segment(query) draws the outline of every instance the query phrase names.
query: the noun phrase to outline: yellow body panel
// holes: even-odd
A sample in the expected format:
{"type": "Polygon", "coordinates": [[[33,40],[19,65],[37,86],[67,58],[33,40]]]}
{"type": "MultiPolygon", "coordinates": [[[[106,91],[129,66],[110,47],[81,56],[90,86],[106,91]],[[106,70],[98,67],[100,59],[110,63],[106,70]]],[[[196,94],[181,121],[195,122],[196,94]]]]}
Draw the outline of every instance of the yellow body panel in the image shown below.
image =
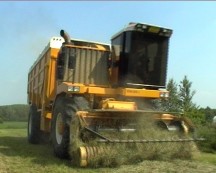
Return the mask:
{"type": "Polygon", "coordinates": [[[139,89],[128,88],[123,89],[121,91],[121,95],[127,96],[130,97],[142,97],[155,98],[159,98],[160,96],[160,91],[156,90],[139,89]]]}
{"type": "Polygon", "coordinates": [[[104,95],[105,96],[113,96],[120,95],[128,97],[135,97],[152,98],[160,98],[160,93],[164,93],[164,91],[154,90],[143,89],[125,88],[110,88],[91,86],[86,86],[82,84],[75,84],[64,82],[57,87],[57,93],[59,94],[63,92],[67,93],[86,94],[104,95]],[[74,86],[75,87],[79,87],[79,91],[75,92],[73,91],[69,91],[69,88],[74,86]]]}
{"type": "Polygon", "coordinates": [[[102,103],[102,109],[109,109],[124,110],[136,110],[137,107],[135,102],[128,102],[118,101],[107,99],[105,100],[103,100],[102,103]]]}
{"type": "MultiPolygon", "coordinates": [[[[98,50],[103,51],[109,51],[106,47],[98,44],[95,44],[95,47],[82,46],[81,48],[84,49],[98,50]]],[[[80,48],[80,46],[72,45],[68,44],[70,45],[66,45],[64,46],[76,48],[80,48]]]]}
{"type": "Polygon", "coordinates": [[[115,90],[111,88],[107,88],[95,87],[87,87],[88,89],[87,90],[89,94],[94,94],[103,95],[107,94],[105,95],[113,95],[116,91],[115,90]]]}

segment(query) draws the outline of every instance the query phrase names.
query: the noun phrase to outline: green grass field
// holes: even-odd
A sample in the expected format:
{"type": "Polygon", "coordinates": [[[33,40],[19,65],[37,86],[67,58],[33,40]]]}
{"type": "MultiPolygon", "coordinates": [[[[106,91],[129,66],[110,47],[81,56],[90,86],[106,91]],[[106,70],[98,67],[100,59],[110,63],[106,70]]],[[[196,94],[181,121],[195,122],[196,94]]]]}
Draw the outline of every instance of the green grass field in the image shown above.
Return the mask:
{"type": "Polygon", "coordinates": [[[23,122],[6,122],[0,125],[0,173],[65,173],[74,173],[81,172],[85,173],[98,172],[103,173],[110,172],[123,173],[128,172],[137,173],[146,172],[159,173],[163,172],[165,173],[190,172],[211,173],[216,172],[216,154],[212,154],[202,153],[198,156],[192,161],[185,160],[163,161],[145,161],[141,163],[133,165],[123,165],[117,168],[96,168],[98,169],[82,168],[72,167],[72,166],[69,160],[60,160],[54,156],[52,148],[50,144],[38,145],[32,145],[27,142],[27,123],[23,122]]]}
{"type": "Polygon", "coordinates": [[[27,122],[7,122],[3,123],[1,124],[0,122],[0,129],[26,129],[27,127],[27,122]]]}

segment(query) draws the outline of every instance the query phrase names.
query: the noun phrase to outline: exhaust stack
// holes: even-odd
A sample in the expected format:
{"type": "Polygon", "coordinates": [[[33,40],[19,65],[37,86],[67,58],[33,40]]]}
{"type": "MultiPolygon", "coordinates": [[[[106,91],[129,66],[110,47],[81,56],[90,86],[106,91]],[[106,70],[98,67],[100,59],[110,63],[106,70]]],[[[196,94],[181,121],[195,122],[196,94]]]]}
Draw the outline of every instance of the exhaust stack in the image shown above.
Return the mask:
{"type": "Polygon", "coordinates": [[[66,44],[70,44],[71,42],[69,34],[63,30],[62,31],[61,29],[60,34],[64,39],[66,44]]]}

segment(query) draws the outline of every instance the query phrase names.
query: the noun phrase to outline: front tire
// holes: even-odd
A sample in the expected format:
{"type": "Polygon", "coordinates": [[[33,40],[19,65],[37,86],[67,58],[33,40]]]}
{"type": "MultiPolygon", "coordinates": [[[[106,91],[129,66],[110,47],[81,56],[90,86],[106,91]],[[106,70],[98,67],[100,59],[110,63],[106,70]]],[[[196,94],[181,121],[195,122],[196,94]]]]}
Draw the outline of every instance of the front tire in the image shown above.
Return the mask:
{"type": "Polygon", "coordinates": [[[30,109],[29,109],[28,126],[28,142],[32,144],[38,144],[40,141],[40,115],[38,111],[37,112],[37,107],[35,105],[31,105],[30,109]]]}
{"type": "MultiPolygon", "coordinates": [[[[84,97],[74,95],[73,97],[69,98],[63,97],[65,96],[60,96],[56,101],[53,111],[52,125],[51,130],[51,137],[55,155],[60,158],[68,158],[73,157],[70,153],[69,155],[70,135],[74,136],[72,135],[74,134],[70,134],[70,129],[71,121],[75,116],[76,112],[80,110],[84,110],[89,109],[88,102],[84,97]]],[[[75,141],[78,140],[73,138],[75,141]]],[[[74,131],[71,133],[75,133],[74,131]]],[[[78,136],[75,137],[78,138],[78,136]]],[[[71,143],[73,143],[72,140],[71,143]]]]}
{"type": "Polygon", "coordinates": [[[68,158],[69,156],[68,152],[69,140],[69,125],[65,122],[67,122],[67,116],[65,108],[65,99],[63,96],[56,101],[53,113],[52,123],[51,132],[51,137],[55,155],[60,158],[68,158]]]}

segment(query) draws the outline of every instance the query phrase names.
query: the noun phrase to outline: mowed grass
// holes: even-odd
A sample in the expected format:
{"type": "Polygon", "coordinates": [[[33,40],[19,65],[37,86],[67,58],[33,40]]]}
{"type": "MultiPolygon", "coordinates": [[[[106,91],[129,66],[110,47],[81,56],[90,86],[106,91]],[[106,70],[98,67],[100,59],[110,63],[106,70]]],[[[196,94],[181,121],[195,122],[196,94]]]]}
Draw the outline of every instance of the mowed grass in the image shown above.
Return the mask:
{"type": "Polygon", "coordinates": [[[199,161],[201,162],[208,163],[215,165],[216,165],[216,153],[203,153],[198,157],[195,159],[199,161]]]}
{"type": "Polygon", "coordinates": [[[21,122],[6,122],[0,125],[0,173],[41,173],[45,172],[50,173],[48,172],[57,173],[63,172],[62,173],[70,172],[74,173],[79,172],[92,172],[84,169],[76,168],[72,168],[69,160],[62,160],[55,157],[54,156],[52,148],[50,144],[36,145],[29,144],[27,140],[27,123],[21,122]]]}
{"type": "Polygon", "coordinates": [[[28,125],[27,126],[27,122],[3,122],[5,123],[0,123],[0,129],[26,129],[28,125]]]}
{"type": "Polygon", "coordinates": [[[194,161],[184,160],[162,161],[145,161],[138,164],[130,165],[123,165],[117,168],[97,168],[97,169],[73,167],[69,160],[63,160],[59,159],[54,156],[52,148],[50,144],[32,145],[28,143],[27,138],[27,122],[6,122],[0,125],[0,173],[76,173],[80,172],[85,173],[100,172],[104,173],[109,172],[123,173],[128,172],[137,173],[141,172],[148,173],[150,172],[155,173],[186,172],[211,173],[216,172],[216,154],[211,154],[201,153],[194,161]]]}

